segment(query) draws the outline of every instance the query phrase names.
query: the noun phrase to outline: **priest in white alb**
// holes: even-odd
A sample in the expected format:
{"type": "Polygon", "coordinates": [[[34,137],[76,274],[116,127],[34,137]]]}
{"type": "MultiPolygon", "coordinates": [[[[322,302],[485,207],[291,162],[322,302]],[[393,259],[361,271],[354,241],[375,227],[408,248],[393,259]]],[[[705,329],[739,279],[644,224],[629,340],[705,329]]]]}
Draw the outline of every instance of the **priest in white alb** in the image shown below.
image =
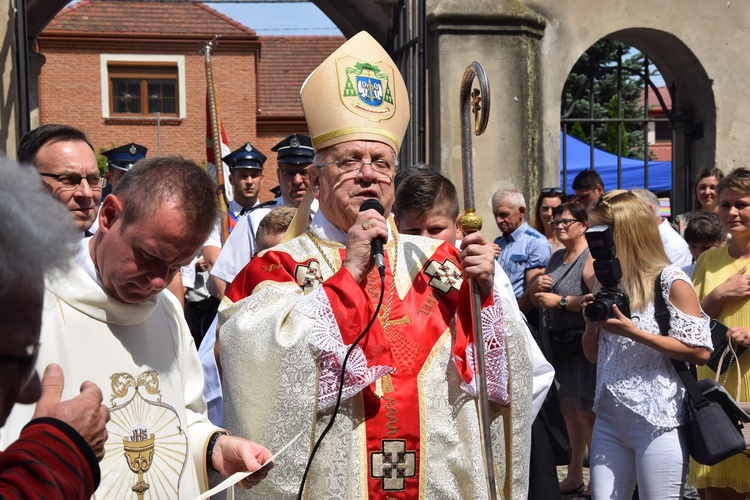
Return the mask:
{"type": "MultiPolygon", "coordinates": [[[[177,298],[164,289],[180,267],[190,262],[208,236],[218,213],[215,186],[204,170],[193,162],[179,157],[158,157],[141,160],[122,178],[114,192],[104,200],[99,215],[100,227],[94,236],[82,240],[70,269],[46,280],[37,370],[53,362],[61,365],[65,374],[64,399],[75,396],[86,379],[98,384],[111,414],[101,467],[101,480],[94,499],[125,499],[162,498],[192,500],[208,487],[211,480],[243,471],[257,470],[272,457],[268,450],[209,423],[202,393],[203,379],[195,346],[177,298]]],[[[0,449],[15,439],[34,413],[34,405],[16,405],[0,433],[0,449]]],[[[250,487],[265,475],[265,469],[245,479],[240,486],[250,487]]]]}

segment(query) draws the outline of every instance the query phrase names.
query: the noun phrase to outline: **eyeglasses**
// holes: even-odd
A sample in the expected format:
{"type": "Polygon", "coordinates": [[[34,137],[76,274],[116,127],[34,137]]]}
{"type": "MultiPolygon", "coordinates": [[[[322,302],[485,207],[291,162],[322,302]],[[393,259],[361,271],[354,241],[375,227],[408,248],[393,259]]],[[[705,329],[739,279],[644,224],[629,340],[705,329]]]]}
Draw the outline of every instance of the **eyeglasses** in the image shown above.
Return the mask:
{"type": "Polygon", "coordinates": [[[285,176],[291,177],[292,178],[299,174],[305,180],[309,175],[307,168],[301,169],[295,169],[281,168],[280,166],[279,171],[285,176]]]}
{"type": "Polygon", "coordinates": [[[550,187],[548,188],[544,188],[541,190],[541,194],[548,194],[553,193],[558,195],[562,195],[565,191],[561,188],[556,188],[550,187]]]}
{"type": "Polygon", "coordinates": [[[570,227],[573,223],[579,222],[581,222],[575,219],[561,219],[559,220],[554,220],[550,222],[551,226],[554,228],[561,226],[566,229],[570,227]]]}
{"type": "Polygon", "coordinates": [[[27,387],[33,378],[35,373],[35,366],[38,355],[40,343],[37,342],[26,347],[27,355],[22,356],[0,353],[0,362],[11,363],[19,365],[28,371],[24,376],[18,392],[23,392],[27,387]]]}
{"type": "Polygon", "coordinates": [[[93,190],[100,190],[104,187],[106,180],[105,178],[99,175],[94,175],[85,177],[75,174],[56,174],[40,172],[39,175],[45,177],[54,178],[60,185],[62,189],[69,190],[76,189],[81,183],[85,179],[89,187],[93,190]]]}
{"type": "Polygon", "coordinates": [[[391,176],[395,169],[395,164],[387,160],[380,158],[367,163],[360,158],[355,158],[351,157],[325,163],[319,168],[323,168],[330,165],[336,165],[341,174],[346,174],[359,173],[365,165],[370,165],[373,171],[380,175],[391,176]]]}

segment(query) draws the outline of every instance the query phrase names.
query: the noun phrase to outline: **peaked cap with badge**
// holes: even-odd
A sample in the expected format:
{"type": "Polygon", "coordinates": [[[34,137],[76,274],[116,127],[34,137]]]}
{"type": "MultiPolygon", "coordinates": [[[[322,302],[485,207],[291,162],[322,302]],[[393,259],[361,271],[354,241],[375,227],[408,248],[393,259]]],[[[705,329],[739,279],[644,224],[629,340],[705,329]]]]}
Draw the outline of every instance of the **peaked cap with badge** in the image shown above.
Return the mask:
{"type": "Polygon", "coordinates": [[[344,142],[355,140],[370,140],[389,144],[398,155],[410,117],[409,102],[405,83],[395,63],[379,43],[366,32],[362,31],[347,41],[314,70],[303,84],[301,91],[301,101],[315,151],[344,142]]]}
{"type": "Polygon", "coordinates": [[[256,149],[248,141],[247,143],[224,157],[222,159],[228,166],[231,170],[243,168],[252,169],[263,169],[263,165],[266,160],[266,156],[256,149]]]}
{"type": "Polygon", "coordinates": [[[305,135],[295,133],[285,138],[274,146],[271,150],[277,153],[277,163],[301,165],[312,163],[314,155],[311,138],[305,135]]]}
{"type": "Polygon", "coordinates": [[[138,161],[146,157],[147,148],[141,145],[134,143],[131,143],[100,153],[107,158],[108,166],[114,168],[127,172],[138,161]]]}

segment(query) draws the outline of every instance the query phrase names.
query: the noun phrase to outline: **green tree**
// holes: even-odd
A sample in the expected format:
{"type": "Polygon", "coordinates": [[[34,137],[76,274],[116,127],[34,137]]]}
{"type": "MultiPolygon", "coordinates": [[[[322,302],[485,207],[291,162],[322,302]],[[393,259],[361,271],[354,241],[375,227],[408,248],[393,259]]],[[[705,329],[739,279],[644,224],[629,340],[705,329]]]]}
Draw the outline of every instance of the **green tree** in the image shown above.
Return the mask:
{"type": "MultiPolygon", "coordinates": [[[[607,123],[607,137],[606,150],[614,154],[618,154],[618,123],[607,123]]],[[[620,146],[619,153],[623,156],[632,156],[628,154],[628,134],[624,126],[620,126],[620,146]]],[[[614,95],[610,101],[609,110],[609,118],[615,118],[621,117],[622,113],[618,114],[618,96],[614,95]]]]}
{"type": "MultiPolygon", "coordinates": [[[[591,143],[592,126],[584,120],[591,118],[597,119],[617,117],[618,87],[618,61],[622,61],[619,82],[622,118],[643,118],[644,112],[640,97],[644,87],[643,78],[639,75],[643,72],[644,55],[624,43],[611,40],[600,40],[589,48],[578,60],[567,78],[562,97],[562,116],[577,120],[570,129],[577,132],[575,136],[586,142],[591,143]],[[593,90],[593,99],[589,98],[593,90]]],[[[624,123],[622,129],[622,155],[634,158],[643,158],[643,130],[640,123],[624,123]]],[[[617,154],[616,125],[598,122],[593,125],[593,137],[596,147],[617,154]]]]}

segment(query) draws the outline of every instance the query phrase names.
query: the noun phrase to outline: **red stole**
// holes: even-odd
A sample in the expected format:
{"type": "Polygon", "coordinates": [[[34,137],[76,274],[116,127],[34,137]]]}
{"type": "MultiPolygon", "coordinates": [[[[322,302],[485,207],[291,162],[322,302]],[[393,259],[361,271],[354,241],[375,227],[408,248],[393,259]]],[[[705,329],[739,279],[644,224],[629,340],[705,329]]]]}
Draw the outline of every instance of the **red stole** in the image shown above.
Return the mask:
{"type": "MultiPolygon", "coordinates": [[[[386,271],[384,297],[379,319],[360,343],[369,365],[387,365],[395,368],[395,372],[382,378],[362,392],[367,440],[367,488],[371,498],[409,499],[419,496],[421,448],[427,417],[420,409],[419,376],[436,343],[451,326],[452,321],[458,312],[452,351],[456,368],[466,382],[474,376],[466,360],[466,348],[472,340],[470,314],[467,297],[468,283],[462,283],[456,248],[443,243],[425,262],[402,299],[394,289],[387,325],[382,324],[389,302],[393,280],[390,263],[391,252],[386,252],[386,271]]],[[[379,298],[381,280],[374,267],[363,284],[356,283],[349,272],[342,268],[322,284],[330,303],[345,344],[352,343],[372,317],[379,298]]],[[[225,296],[234,303],[246,297],[263,281],[294,282],[307,291],[322,282],[319,262],[315,258],[299,263],[288,253],[271,250],[253,260],[241,271],[227,289],[225,296]]],[[[346,254],[342,247],[339,251],[341,262],[346,254]]]]}

